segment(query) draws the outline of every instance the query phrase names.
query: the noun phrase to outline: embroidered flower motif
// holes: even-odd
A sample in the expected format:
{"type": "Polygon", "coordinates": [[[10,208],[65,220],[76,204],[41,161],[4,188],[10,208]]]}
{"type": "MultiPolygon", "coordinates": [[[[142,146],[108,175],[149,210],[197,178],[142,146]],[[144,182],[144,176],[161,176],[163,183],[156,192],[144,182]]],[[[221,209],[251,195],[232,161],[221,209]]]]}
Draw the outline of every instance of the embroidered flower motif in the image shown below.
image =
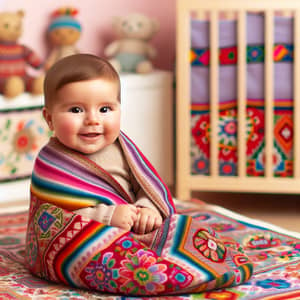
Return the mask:
{"type": "Polygon", "coordinates": [[[30,176],[32,169],[32,165],[39,149],[45,143],[46,143],[50,135],[50,131],[47,129],[47,125],[40,112],[40,108],[25,108],[19,111],[9,110],[5,114],[3,118],[0,118],[0,140],[4,143],[0,154],[0,178],[6,180],[21,177],[30,176]]]}
{"type": "Polygon", "coordinates": [[[281,289],[288,288],[290,287],[290,283],[285,280],[281,279],[269,279],[270,278],[261,281],[257,281],[256,284],[256,285],[266,289],[276,288],[277,289],[281,289]]]}
{"type": "Polygon", "coordinates": [[[155,294],[164,291],[165,288],[163,284],[167,280],[167,276],[164,272],[167,270],[167,266],[161,263],[157,263],[157,258],[150,252],[145,251],[140,249],[136,252],[134,256],[128,255],[127,259],[124,259],[121,263],[122,267],[121,267],[119,272],[122,277],[126,278],[126,280],[122,286],[120,291],[134,294],[155,294]]]}
{"type": "Polygon", "coordinates": [[[15,133],[13,140],[12,140],[14,151],[20,154],[29,152],[36,147],[35,146],[34,136],[29,128],[23,128],[15,133]]]}
{"type": "Polygon", "coordinates": [[[278,261],[287,262],[287,261],[291,261],[296,257],[298,257],[298,251],[292,250],[290,251],[284,251],[279,254],[277,258],[278,261]]]}
{"type": "Polygon", "coordinates": [[[134,253],[138,250],[139,246],[138,242],[135,239],[124,236],[119,240],[116,242],[116,246],[114,251],[119,255],[124,257],[128,253],[134,253]]]}
{"type": "Polygon", "coordinates": [[[52,215],[50,214],[46,211],[44,211],[40,217],[39,216],[38,223],[40,227],[43,232],[47,232],[50,227],[55,220],[56,218],[52,215]]]}
{"type": "Polygon", "coordinates": [[[210,132],[209,115],[205,114],[201,116],[192,129],[192,136],[194,140],[197,145],[203,152],[205,156],[205,157],[209,157],[209,136],[210,132]]]}
{"type": "Polygon", "coordinates": [[[87,265],[86,270],[87,274],[85,278],[89,283],[91,287],[98,288],[96,289],[102,291],[117,292],[117,287],[116,280],[119,276],[117,268],[113,268],[116,262],[116,261],[113,257],[113,252],[106,252],[102,257],[100,261],[101,254],[97,255],[90,264],[87,265]]]}
{"type": "Polygon", "coordinates": [[[195,234],[193,240],[194,247],[205,257],[215,262],[223,262],[226,256],[226,249],[223,243],[215,237],[211,235],[208,231],[204,229],[199,229],[195,234]]]}
{"type": "MultiPolygon", "coordinates": [[[[219,167],[219,173],[224,176],[235,176],[237,173],[237,167],[236,163],[228,161],[222,161],[224,162],[220,162],[219,167]]],[[[222,149],[221,153],[223,151],[222,149]]]]}
{"type": "Polygon", "coordinates": [[[261,46],[250,46],[252,47],[247,47],[247,61],[259,62],[263,60],[264,56],[264,52],[261,46]]]}
{"type": "Polygon", "coordinates": [[[252,108],[247,108],[246,128],[247,132],[247,156],[253,157],[254,155],[262,144],[263,143],[265,126],[264,125],[264,114],[263,110],[262,110],[250,107],[252,108]]]}
{"type": "Polygon", "coordinates": [[[254,234],[256,235],[251,235],[245,239],[244,243],[243,243],[245,248],[248,249],[252,250],[259,249],[264,249],[277,247],[281,245],[282,243],[280,240],[280,239],[272,237],[270,234],[254,234]]]}
{"type": "Polygon", "coordinates": [[[195,159],[193,163],[193,171],[195,174],[199,174],[208,175],[209,173],[209,160],[207,158],[201,157],[196,159],[195,159]]]}
{"type": "Polygon", "coordinates": [[[237,112],[236,109],[229,109],[221,112],[219,118],[218,137],[219,135],[219,150],[220,148],[219,156],[220,160],[224,160],[226,162],[231,161],[237,163],[236,145],[237,147],[237,123],[236,116],[237,112]]]}

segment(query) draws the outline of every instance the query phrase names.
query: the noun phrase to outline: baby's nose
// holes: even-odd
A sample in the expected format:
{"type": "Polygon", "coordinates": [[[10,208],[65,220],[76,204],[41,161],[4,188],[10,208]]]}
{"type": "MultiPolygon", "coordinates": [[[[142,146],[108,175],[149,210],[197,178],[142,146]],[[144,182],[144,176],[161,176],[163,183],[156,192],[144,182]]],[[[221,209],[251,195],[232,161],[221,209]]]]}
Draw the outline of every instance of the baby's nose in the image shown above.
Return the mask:
{"type": "Polygon", "coordinates": [[[95,125],[99,125],[100,124],[100,120],[96,113],[92,112],[91,112],[87,114],[85,119],[85,123],[89,125],[91,124],[95,125]]]}

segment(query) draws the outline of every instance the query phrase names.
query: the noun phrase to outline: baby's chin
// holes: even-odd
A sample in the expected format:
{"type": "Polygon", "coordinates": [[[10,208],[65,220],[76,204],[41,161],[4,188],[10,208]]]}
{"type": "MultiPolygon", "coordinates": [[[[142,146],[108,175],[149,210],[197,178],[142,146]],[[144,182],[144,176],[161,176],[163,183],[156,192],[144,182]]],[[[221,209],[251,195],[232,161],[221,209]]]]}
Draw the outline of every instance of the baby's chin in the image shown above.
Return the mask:
{"type": "Polygon", "coordinates": [[[96,152],[97,152],[103,148],[104,147],[95,147],[90,145],[82,146],[72,145],[65,143],[62,142],[66,147],[76,152],[86,155],[92,154],[96,152]]]}
{"type": "Polygon", "coordinates": [[[104,147],[88,147],[84,148],[80,148],[74,149],[76,151],[81,153],[85,155],[90,155],[97,152],[101,151],[104,147]]]}
{"type": "Polygon", "coordinates": [[[102,150],[111,144],[95,145],[90,145],[90,144],[85,146],[79,147],[75,147],[74,150],[81,153],[86,155],[90,155],[94,153],[96,153],[102,150]]]}

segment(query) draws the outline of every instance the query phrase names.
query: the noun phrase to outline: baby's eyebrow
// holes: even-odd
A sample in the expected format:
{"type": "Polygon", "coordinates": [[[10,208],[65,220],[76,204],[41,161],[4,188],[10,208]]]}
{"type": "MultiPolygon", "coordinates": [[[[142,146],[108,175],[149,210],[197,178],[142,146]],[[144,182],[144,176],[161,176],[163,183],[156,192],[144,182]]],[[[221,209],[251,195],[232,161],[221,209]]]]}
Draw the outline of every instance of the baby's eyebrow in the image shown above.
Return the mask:
{"type": "Polygon", "coordinates": [[[78,103],[64,103],[61,105],[61,109],[68,109],[74,107],[82,107],[82,105],[78,103]]]}
{"type": "Polygon", "coordinates": [[[107,102],[102,104],[101,105],[101,106],[105,106],[118,107],[119,106],[119,102],[107,102]]]}

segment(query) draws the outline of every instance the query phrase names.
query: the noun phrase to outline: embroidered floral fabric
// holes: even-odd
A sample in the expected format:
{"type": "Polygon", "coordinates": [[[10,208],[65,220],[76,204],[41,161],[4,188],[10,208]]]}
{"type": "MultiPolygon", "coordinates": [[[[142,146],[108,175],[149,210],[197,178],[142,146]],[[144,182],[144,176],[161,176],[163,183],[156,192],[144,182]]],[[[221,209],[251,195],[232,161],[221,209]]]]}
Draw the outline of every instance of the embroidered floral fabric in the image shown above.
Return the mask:
{"type": "MultiPolygon", "coordinates": [[[[274,116],[273,137],[273,176],[278,177],[293,177],[293,120],[294,116],[293,105],[293,22],[292,18],[274,17],[274,43],[273,50],[274,72],[274,93],[273,110],[274,116]]],[[[265,59],[264,42],[264,16],[257,14],[248,14],[246,20],[246,39],[247,43],[244,50],[246,54],[246,97],[247,101],[246,114],[246,172],[248,176],[264,176],[265,168],[265,108],[264,63],[265,59]]],[[[238,57],[237,36],[237,22],[233,20],[224,20],[219,23],[219,96],[218,140],[219,150],[218,158],[219,174],[223,176],[237,176],[238,148],[238,133],[239,123],[237,115],[238,104],[237,97],[237,61],[238,57]]],[[[209,175],[210,159],[210,119],[209,115],[210,109],[209,80],[210,76],[209,22],[205,21],[193,20],[191,24],[191,49],[190,53],[191,75],[191,146],[191,174],[209,175]]]]}
{"type": "Polygon", "coordinates": [[[32,171],[34,160],[37,155],[39,149],[47,142],[50,135],[47,125],[43,119],[40,107],[11,109],[0,110],[0,178],[0,182],[15,180],[21,178],[29,177],[32,171]]]}
{"type": "Polygon", "coordinates": [[[47,203],[41,202],[33,196],[26,243],[26,256],[28,266],[31,272],[40,277],[58,283],[63,283],[70,286],[117,294],[136,295],[157,295],[180,294],[190,292],[196,292],[238,285],[248,280],[252,273],[252,264],[237,243],[224,241],[216,235],[214,231],[188,216],[174,214],[166,220],[162,227],[154,233],[147,236],[148,244],[139,241],[140,237],[128,232],[90,220],[47,203]]]}
{"type": "MultiPolygon", "coordinates": [[[[273,152],[273,174],[277,177],[293,177],[293,111],[291,101],[281,101],[278,106],[274,108],[274,129],[273,152]]],[[[237,175],[238,150],[237,146],[238,124],[236,103],[232,102],[224,103],[220,106],[218,134],[219,144],[218,165],[219,163],[219,174],[223,176],[233,176],[237,175]]],[[[246,128],[247,132],[246,136],[247,140],[246,145],[247,162],[246,171],[248,176],[264,176],[265,166],[265,159],[264,155],[265,139],[264,112],[263,101],[248,101],[247,111],[246,128]]],[[[191,117],[191,132],[192,136],[191,143],[191,170],[192,174],[198,174],[209,175],[210,157],[209,144],[210,146],[210,117],[208,112],[200,105],[193,105],[191,117]]]]}

